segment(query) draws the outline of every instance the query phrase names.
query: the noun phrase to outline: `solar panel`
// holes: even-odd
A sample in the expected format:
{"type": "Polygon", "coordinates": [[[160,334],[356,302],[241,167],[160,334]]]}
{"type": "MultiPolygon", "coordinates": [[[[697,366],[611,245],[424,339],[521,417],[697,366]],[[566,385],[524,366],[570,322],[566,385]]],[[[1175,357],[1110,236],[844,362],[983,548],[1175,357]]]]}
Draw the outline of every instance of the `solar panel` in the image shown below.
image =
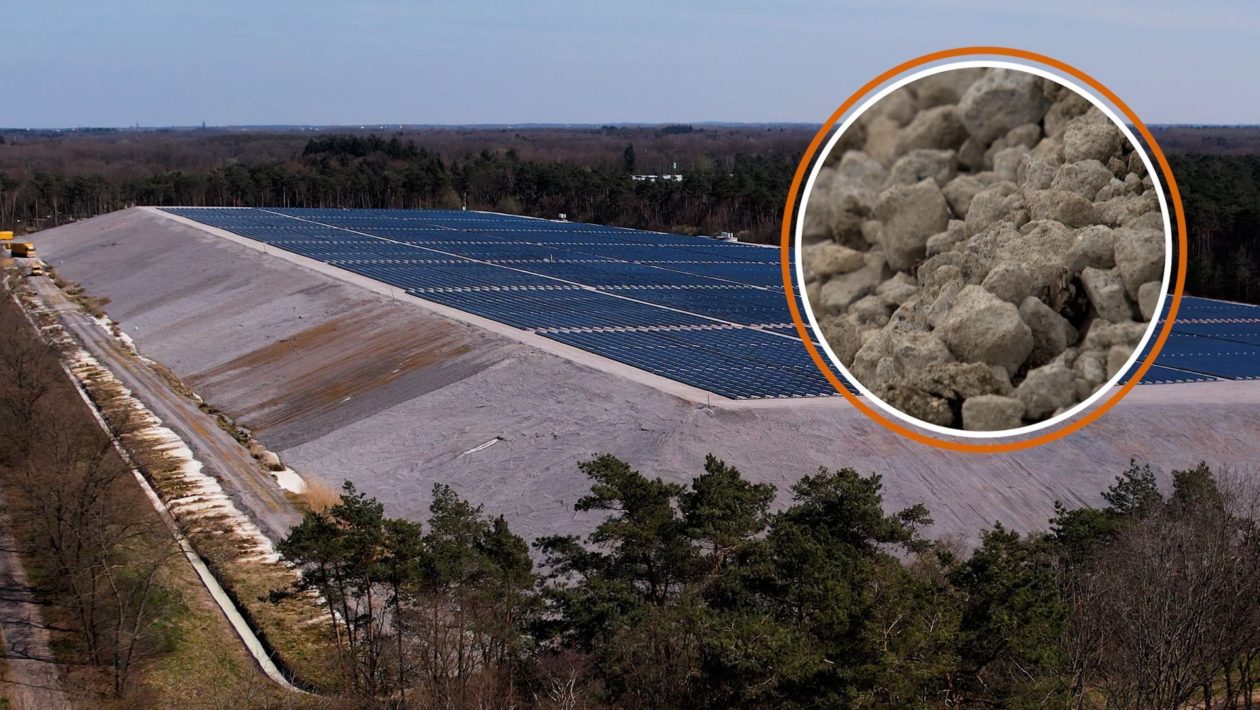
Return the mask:
{"type": "Polygon", "coordinates": [[[485,317],[733,399],[834,396],[834,389],[809,358],[792,327],[779,278],[778,249],[657,232],[466,211],[212,208],[167,208],[169,212],[322,261],[399,288],[419,298],[485,317]]]}
{"type": "MultiPolygon", "coordinates": [[[[674,234],[463,210],[335,209],[301,208],[162,208],[168,212],[321,261],[394,286],[420,298],[504,323],[724,396],[738,399],[829,396],[835,393],[803,348],[784,300],[778,249],[674,234]]],[[[1171,338],[1141,384],[1260,378],[1260,307],[1200,298],[1184,297],[1171,338]]]]}

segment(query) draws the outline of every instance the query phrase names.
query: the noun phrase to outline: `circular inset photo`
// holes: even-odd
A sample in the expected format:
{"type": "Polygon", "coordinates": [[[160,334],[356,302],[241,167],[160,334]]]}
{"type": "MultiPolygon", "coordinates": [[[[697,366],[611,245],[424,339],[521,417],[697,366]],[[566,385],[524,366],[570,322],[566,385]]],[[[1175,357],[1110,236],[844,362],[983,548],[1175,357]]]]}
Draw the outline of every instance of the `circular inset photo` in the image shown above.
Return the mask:
{"type": "Polygon", "coordinates": [[[918,72],[877,93],[852,112],[827,144],[806,185],[796,231],[797,287],[805,296],[807,317],[834,365],[870,399],[892,415],[934,432],[986,438],[1028,433],[1075,415],[1099,398],[1131,368],[1153,332],[1167,292],[1172,266],[1171,230],[1161,184],[1145,150],[1109,107],[1064,79],[1036,68],[1003,62],[962,62],[918,72]]]}

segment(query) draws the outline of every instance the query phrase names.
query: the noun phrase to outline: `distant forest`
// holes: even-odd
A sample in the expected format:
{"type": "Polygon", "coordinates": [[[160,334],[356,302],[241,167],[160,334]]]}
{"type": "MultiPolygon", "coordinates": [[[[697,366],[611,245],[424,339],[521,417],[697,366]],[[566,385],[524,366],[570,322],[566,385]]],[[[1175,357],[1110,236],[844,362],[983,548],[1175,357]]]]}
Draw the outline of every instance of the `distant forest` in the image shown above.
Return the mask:
{"type": "Polygon", "coordinates": [[[766,242],[776,236],[788,183],[813,129],[804,126],[706,127],[676,125],[656,127],[489,129],[435,129],[383,136],[369,133],[329,134],[295,130],[267,133],[186,130],[165,132],[101,131],[7,135],[0,149],[0,225],[32,230],[137,204],[176,205],[396,208],[468,208],[550,217],[563,213],[575,220],[695,234],[731,231],[745,239],[766,242]],[[683,174],[684,181],[632,180],[632,175],[683,174]]]}
{"type": "MultiPolygon", "coordinates": [[[[311,130],[100,130],[0,133],[0,228],[33,231],[135,204],[233,206],[467,208],[549,217],[564,213],[574,220],[693,234],[733,231],[743,240],[766,243],[777,239],[782,209],[795,167],[815,128],[808,126],[672,126],[407,129],[380,136],[367,130],[333,133],[311,130]],[[632,179],[632,175],[684,175],[682,182],[632,179]]],[[[1260,302],[1260,246],[1254,242],[1260,219],[1260,127],[1156,127],[1154,131],[1172,162],[1189,220],[1189,294],[1250,302],[1260,302]]]]}
{"type": "Polygon", "coordinates": [[[1188,223],[1188,263],[1187,291],[1194,295],[1247,302],[1260,302],[1260,244],[1256,241],[1260,233],[1260,155],[1222,155],[1191,154],[1171,156],[1170,161],[1181,192],[1188,223]]]}

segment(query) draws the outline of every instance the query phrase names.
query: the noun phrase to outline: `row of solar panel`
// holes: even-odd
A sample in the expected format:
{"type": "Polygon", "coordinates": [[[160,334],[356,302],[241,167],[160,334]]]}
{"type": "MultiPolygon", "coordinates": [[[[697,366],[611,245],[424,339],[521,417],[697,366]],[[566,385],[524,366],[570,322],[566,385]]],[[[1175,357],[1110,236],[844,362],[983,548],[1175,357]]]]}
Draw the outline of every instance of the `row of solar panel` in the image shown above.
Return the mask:
{"type": "Polygon", "coordinates": [[[745,332],[733,339],[727,337],[732,331],[684,331],[561,333],[547,336],[554,339],[666,377],[732,398],[797,397],[828,396],[836,394],[830,384],[811,363],[787,364],[800,361],[801,344],[790,340],[741,328],[745,332]],[[784,341],[782,346],[771,341],[784,341]]]}
{"type": "Polygon", "coordinates": [[[502,225],[539,222],[493,215],[486,220],[464,220],[465,213],[450,213],[458,228],[412,233],[394,227],[387,236],[376,236],[386,218],[335,213],[336,218],[308,212],[299,219],[272,211],[178,209],[173,212],[388,283],[425,299],[527,330],[687,384],[733,398],[829,396],[835,392],[807,356],[790,325],[773,250],[744,246],[762,262],[741,260],[728,243],[652,233],[652,240],[634,236],[635,244],[620,237],[634,230],[609,230],[603,241],[565,247],[540,243],[531,231],[508,232],[502,225]],[[463,229],[492,222],[502,227],[496,234],[463,229]],[[769,325],[766,331],[722,324],[769,325]],[[650,244],[659,236],[671,245],[650,244]]]}
{"type": "MultiPolygon", "coordinates": [[[[295,229],[300,225],[325,225],[352,232],[366,232],[375,236],[401,240],[452,239],[463,233],[475,234],[484,239],[506,236],[510,242],[531,241],[546,243],[597,246],[612,240],[615,246],[642,247],[660,247],[686,250],[693,255],[715,254],[731,260],[773,264],[778,258],[777,250],[749,244],[722,242],[657,232],[519,217],[457,211],[423,210],[424,218],[391,216],[408,210],[329,210],[290,208],[262,210],[243,208],[201,208],[196,211],[223,228],[233,230],[239,227],[295,229]]],[[[188,216],[191,209],[171,208],[171,212],[188,216]]]]}
{"type": "MultiPolygon", "coordinates": [[[[1153,384],[1260,378],[1260,307],[1244,304],[1193,297],[1184,297],[1179,307],[1176,321],[1156,361],[1140,381],[1144,384],[1153,384]]],[[[1153,338],[1140,359],[1144,360],[1154,343],[1153,338]]],[[[1170,304],[1164,303],[1163,316],[1167,315],[1170,304]]]]}
{"type": "MultiPolygon", "coordinates": [[[[522,328],[544,331],[547,336],[715,392],[739,397],[800,396],[830,392],[800,346],[783,301],[775,250],[651,232],[463,211],[176,209],[170,211],[387,282],[421,297],[522,328]],[[655,331],[623,332],[555,332],[615,328],[690,327],[711,345],[705,352],[655,331]],[[754,368],[768,369],[761,378],[739,373],[761,338],[777,357],[754,368]],[[741,343],[727,342],[729,330],[710,330],[713,319],[762,327],[762,331],[740,329],[741,343]],[[702,374],[720,363],[727,370],[719,383],[702,374]]],[[[1143,384],[1260,377],[1260,307],[1186,297],[1181,304],[1176,327],[1156,363],[1142,378],[1143,384]]]]}
{"type": "Polygon", "coordinates": [[[185,209],[172,211],[228,228],[240,234],[406,288],[419,289],[475,288],[500,286],[543,285],[557,281],[574,283],[599,289],[636,288],[636,300],[698,312],[711,317],[746,324],[782,324],[788,320],[782,306],[777,270],[763,265],[733,262],[648,265],[606,258],[575,262],[554,258],[555,251],[529,243],[513,243],[502,237],[489,254],[485,245],[468,248],[402,244],[332,228],[309,221],[300,221],[269,211],[218,210],[185,209]],[[707,285],[728,287],[738,284],[751,285],[728,293],[648,292],[654,288],[707,285]],[[407,260],[418,253],[435,258],[421,269],[412,263],[389,264],[390,259],[407,260]],[[257,222],[281,223],[284,229],[260,228],[257,222]],[[717,272],[719,278],[693,271],[717,272]],[[465,257],[465,261],[443,257],[465,257]]]}
{"type": "MultiPolygon", "coordinates": [[[[668,279],[668,273],[681,274],[680,278],[721,283],[738,282],[781,291],[781,277],[778,268],[765,268],[777,259],[777,251],[763,248],[754,248],[758,260],[752,261],[732,252],[733,245],[689,238],[701,246],[646,246],[609,241],[567,245],[552,245],[510,240],[505,236],[455,231],[436,231],[427,234],[384,238],[293,219],[269,212],[258,212],[262,217],[202,215],[199,219],[212,220],[215,225],[257,240],[298,251],[322,260],[360,256],[370,245],[373,254],[406,256],[417,247],[430,252],[501,263],[532,259],[560,263],[612,261],[636,264],[641,275],[668,279]]],[[[574,279],[589,285],[599,285],[598,274],[591,274],[591,280],[574,279]]],[[[204,211],[183,210],[183,216],[194,216],[204,211]]]]}

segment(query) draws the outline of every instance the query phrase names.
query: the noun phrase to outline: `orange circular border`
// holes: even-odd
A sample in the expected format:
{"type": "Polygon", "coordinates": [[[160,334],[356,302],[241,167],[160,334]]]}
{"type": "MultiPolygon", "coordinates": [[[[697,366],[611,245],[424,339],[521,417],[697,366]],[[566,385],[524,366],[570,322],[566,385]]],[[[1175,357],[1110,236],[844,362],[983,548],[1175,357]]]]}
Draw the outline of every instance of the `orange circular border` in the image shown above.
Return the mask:
{"type": "Polygon", "coordinates": [[[1093,77],[1063,62],[1044,55],[1012,48],[992,46],[969,46],[929,53],[895,66],[871,80],[850,97],[831,115],[811,141],[795,173],[787,198],[781,233],[781,267],[788,305],[796,328],[813,361],[838,392],[867,416],[891,431],[923,444],[947,450],[974,453],[1003,453],[1028,449],[1063,438],[1100,418],[1126,396],[1151,366],[1166,342],[1177,314],[1184,290],[1187,246],[1185,218],[1178,188],[1166,158],[1152,134],[1126,103],[1093,77]],[[1055,68],[1084,82],[1104,96],[1128,118],[1142,136],[1161,169],[1176,218],[1177,238],[1177,268],[1174,290],[1164,325],[1147,357],[1120,390],[1093,409],[1063,427],[1030,438],[987,445],[934,437],[890,419],[862,401],[848,390],[813,343],[797,305],[793,278],[789,264],[793,239],[791,226],[796,206],[796,197],[819,147],[838,120],[866,95],[890,79],[911,69],[939,60],[976,55],[1013,57],[1055,68]]]}

